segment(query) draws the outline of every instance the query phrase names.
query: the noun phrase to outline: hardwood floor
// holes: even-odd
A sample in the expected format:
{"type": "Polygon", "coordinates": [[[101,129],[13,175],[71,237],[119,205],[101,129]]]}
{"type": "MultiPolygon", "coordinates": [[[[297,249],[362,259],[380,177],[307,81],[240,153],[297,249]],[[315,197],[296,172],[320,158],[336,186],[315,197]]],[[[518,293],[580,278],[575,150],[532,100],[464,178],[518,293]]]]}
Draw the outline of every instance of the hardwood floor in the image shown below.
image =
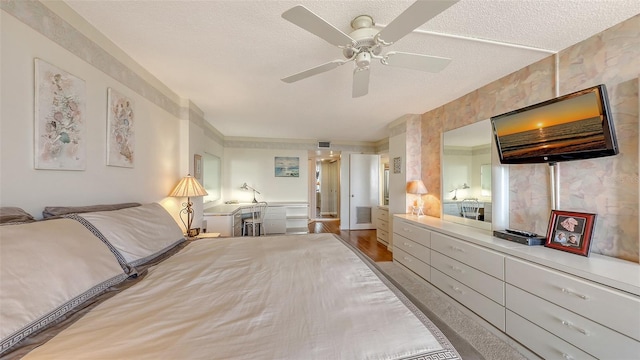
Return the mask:
{"type": "Polygon", "coordinates": [[[340,224],[339,220],[334,220],[330,221],[314,221],[308,224],[309,233],[332,233],[336,234],[346,241],[353,245],[363,253],[374,261],[392,261],[392,253],[387,250],[386,246],[378,242],[376,236],[376,230],[340,230],[340,224]]]}

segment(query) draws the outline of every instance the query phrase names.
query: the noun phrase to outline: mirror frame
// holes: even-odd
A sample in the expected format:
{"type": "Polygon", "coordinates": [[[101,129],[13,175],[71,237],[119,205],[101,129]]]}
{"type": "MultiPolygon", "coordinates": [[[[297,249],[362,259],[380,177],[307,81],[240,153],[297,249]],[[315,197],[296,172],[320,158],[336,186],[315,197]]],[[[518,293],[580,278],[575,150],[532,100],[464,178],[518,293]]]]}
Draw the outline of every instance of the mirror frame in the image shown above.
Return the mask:
{"type": "Polygon", "coordinates": [[[203,199],[204,203],[214,202],[222,198],[222,160],[219,156],[206,152],[205,151],[202,160],[202,185],[208,193],[203,199]],[[217,186],[213,189],[212,185],[217,186]],[[215,164],[215,167],[211,167],[215,164]],[[213,176],[213,181],[211,178],[213,176]]]}
{"type": "MultiPolygon", "coordinates": [[[[488,124],[487,141],[491,147],[491,222],[487,222],[464,218],[452,215],[445,214],[444,209],[445,199],[449,192],[444,186],[445,153],[444,149],[445,145],[445,134],[448,132],[442,132],[441,145],[441,169],[440,173],[441,183],[441,219],[445,221],[456,223],[488,231],[507,228],[508,224],[509,180],[509,175],[508,166],[500,163],[495,143],[495,140],[491,130],[490,119],[486,119],[465,126],[476,125],[484,121],[488,124]]],[[[465,127],[460,127],[449,131],[460,129],[465,127]]]]}

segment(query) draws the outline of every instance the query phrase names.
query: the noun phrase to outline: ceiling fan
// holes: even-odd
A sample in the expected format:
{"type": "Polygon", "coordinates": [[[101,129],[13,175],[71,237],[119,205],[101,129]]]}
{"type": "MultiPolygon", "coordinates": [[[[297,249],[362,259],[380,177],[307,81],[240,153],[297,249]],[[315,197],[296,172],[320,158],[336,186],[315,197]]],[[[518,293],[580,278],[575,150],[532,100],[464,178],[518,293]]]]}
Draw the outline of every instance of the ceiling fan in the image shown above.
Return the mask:
{"type": "Polygon", "coordinates": [[[298,5],[282,13],[283,18],[342,49],[345,59],[338,59],[286,77],[281,80],[287,83],[292,83],[336,68],[346,63],[354,61],[352,97],[358,97],[366,95],[369,87],[370,65],[372,59],[379,59],[381,64],[429,72],[438,72],[442,70],[450,63],[451,59],[440,57],[393,51],[380,55],[383,47],[391,45],[418,27],[456,3],[459,0],[448,0],[430,1],[418,0],[398,16],[388,25],[379,31],[373,27],[375,25],[372,17],[368,15],[361,15],[354,18],[351,23],[353,31],[347,35],[302,5],[298,5]]]}

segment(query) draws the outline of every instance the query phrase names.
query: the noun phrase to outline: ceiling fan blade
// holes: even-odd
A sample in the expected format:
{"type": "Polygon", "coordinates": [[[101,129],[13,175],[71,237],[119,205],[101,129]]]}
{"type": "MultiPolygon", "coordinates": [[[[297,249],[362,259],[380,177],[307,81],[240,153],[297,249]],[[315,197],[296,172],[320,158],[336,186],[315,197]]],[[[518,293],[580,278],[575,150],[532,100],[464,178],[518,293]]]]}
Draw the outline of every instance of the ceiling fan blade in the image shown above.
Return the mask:
{"type": "Polygon", "coordinates": [[[315,67],[295,74],[289,76],[281,79],[282,81],[287,83],[291,83],[313,76],[336,68],[341,65],[349,61],[341,60],[335,60],[315,67]]]}
{"type": "Polygon", "coordinates": [[[418,27],[456,3],[459,0],[446,0],[432,1],[418,0],[403,12],[377,34],[379,39],[386,43],[393,43],[400,39],[418,27]]]}
{"type": "Polygon", "coordinates": [[[297,5],[281,14],[283,18],[304,29],[318,36],[331,44],[338,46],[346,46],[351,44],[355,41],[349,36],[330,24],[308,9],[301,5],[297,5]]]}
{"type": "Polygon", "coordinates": [[[370,70],[369,66],[359,68],[355,67],[353,75],[353,82],[352,97],[354,98],[363,96],[368,94],[369,82],[370,74],[370,70]]]}
{"type": "Polygon", "coordinates": [[[434,73],[439,72],[445,68],[452,60],[448,58],[400,52],[388,52],[382,61],[382,63],[386,65],[411,69],[421,71],[431,72],[434,73]]]}

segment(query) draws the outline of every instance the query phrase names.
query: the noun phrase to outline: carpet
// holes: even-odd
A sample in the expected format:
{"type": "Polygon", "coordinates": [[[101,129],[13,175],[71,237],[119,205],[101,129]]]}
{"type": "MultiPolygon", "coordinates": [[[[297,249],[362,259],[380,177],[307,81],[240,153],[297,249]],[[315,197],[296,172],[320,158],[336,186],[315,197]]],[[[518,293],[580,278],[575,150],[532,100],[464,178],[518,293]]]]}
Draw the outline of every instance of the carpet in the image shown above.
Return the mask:
{"type": "Polygon", "coordinates": [[[378,267],[395,285],[403,290],[411,299],[444,334],[454,346],[464,360],[526,360],[527,358],[511,346],[455,307],[449,299],[444,299],[432,289],[425,284],[423,280],[400,265],[392,262],[375,262],[378,267]]]}

